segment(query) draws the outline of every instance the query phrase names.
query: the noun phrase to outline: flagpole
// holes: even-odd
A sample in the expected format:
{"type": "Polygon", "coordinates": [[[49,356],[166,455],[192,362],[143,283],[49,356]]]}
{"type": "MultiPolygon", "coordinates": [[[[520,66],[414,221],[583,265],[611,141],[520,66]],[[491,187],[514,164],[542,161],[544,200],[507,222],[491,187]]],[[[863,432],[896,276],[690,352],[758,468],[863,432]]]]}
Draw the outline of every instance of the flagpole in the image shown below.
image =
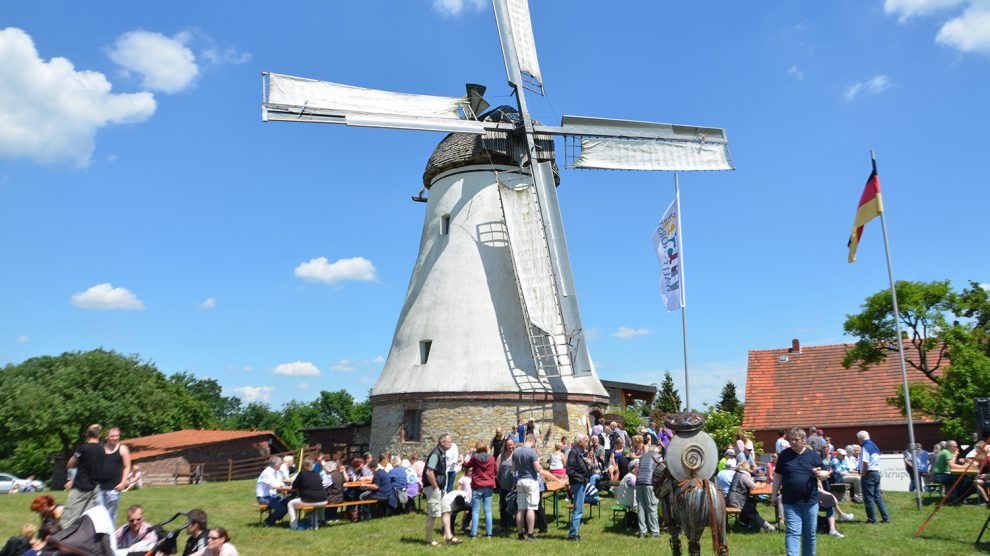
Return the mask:
{"type": "Polygon", "coordinates": [[[675,171],[675,195],[678,225],[678,235],[680,239],[679,252],[680,250],[680,288],[679,288],[682,319],[682,329],[683,347],[685,391],[685,410],[691,410],[689,389],[688,366],[688,348],[686,312],[685,269],[684,259],[685,255],[683,240],[683,222],[681,213],[679,189],[679,175],[675,171]]]}
{"type": "MultiPolygon", "coordinates": [[[[918,451],[914,433],[913,419],[901,331],[898,304],[886,226],[884,211],[880,211],[880,215],[892,300],[892,304],[899,358],[902,375],[906,414],[908,421],[909,442],[912,455],[912,465],[913,481],[915,485],[916,501],[918,510],[922,509],[922,500],[921,493],[922,485],[919,478],[918,463],[918,451]]],[[[876,170],[876,159],[874,149],[869,149],[874,172],[876,170]]]]}

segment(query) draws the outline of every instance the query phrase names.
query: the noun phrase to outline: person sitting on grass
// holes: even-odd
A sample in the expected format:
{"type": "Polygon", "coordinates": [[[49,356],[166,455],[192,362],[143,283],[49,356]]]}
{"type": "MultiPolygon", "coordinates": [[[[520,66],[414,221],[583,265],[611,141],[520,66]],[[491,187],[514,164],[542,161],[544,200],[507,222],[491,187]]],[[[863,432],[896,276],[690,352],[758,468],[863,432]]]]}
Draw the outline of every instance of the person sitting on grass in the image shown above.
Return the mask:
{"type": "Polygon", "coordinates": [[[314,461],[308,457],[303,460],[303,467],[296,475],[292,485],[292,490],[300,495],[288,502],[287,507],[291,530],[299,530],[298,515],[298,509],[304,505],[319,507],[326,506],[328,498],[321,476],[314,470],[314,461]]]}
{"type": "Polygon", "coordinates": [[[42,495],[36,497],[32,502],[30,507],[31,511],[38,513],[40,518],[40,524],[38,531],[40,537],[45,537],[63,530],[60,521],[63,509],[63,506],[57,504],[54,498],[48,495],[42,495]]]}
{"type": "Polygon", "coordinates": [[[190,556],[240,556],[235,546],[230,543],[230,537],[227,531],[223,527],[218,527],[208,531],[207,538],[207,546],[203,549],[190,556]]]}
{"type": "Polygon", "coordinates": [[[139,505],[132,505],[127,510],[127,523],[118,529],[115,534],[116,544],[118,549],[128,549],[131,551],[148,551],[158,540],[157,534],[151,525],[145,521],[143,508],[139,505]]]}
{"type": "Polygon", "coordinates": [[[206,512],[201,509],[194,509],[187,513],[187,517],[189,521],[186,531],[188,538],[182,554],[182,556],[189,556],[206,548],[209,530],[206,512]]]}
{"type": "Polygon", "coordinates": [[[28,523],[22,525],[17,536],[10,537],[3,547],[0,551],[0,556],[20,556],[32,548],[31,541],[37,531],[37,527],[32,524],[28,523]]]}

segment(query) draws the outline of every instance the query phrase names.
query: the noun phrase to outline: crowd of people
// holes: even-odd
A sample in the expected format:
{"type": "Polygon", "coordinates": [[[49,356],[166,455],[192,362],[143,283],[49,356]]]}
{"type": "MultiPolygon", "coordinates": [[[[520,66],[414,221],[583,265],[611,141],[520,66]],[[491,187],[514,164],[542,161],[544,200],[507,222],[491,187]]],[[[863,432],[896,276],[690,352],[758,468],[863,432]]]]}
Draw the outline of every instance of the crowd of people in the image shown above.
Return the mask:
{"type": "MultiPolygon", "coordinates": [[[[602,490],[612,494],[641,538],[660,537],[660,518],[655,475],[675,434],[660,423],[640,428],[633,436],[615,422],[596,424],[589,433],[562,438],[541,453],[536,422],[522,421],[508,434],[499,426],[489,441],[476,441],[463,453],[448,433],[440,434],[436,446],[426,455],[365,454],[348,458],[341,452],[304,458],[297,467],[294,457],[272,457],[256,481],[256,499],[270,510],[264,524],[271,527],[287,516],[290,529],[303,529],[299,508],[327,506],[323,520],[367,520],[375,514],[367,503],[353,506],[343,513],[337,509],[347,502],[378,501],[384,515],[413,511],[417,495],[426,503],[425,542],[433,547],[442,542],[433,538],[439,517],[444,543],[455,545],[464,541],[457,535],[459,514],[464,513],[458,531],[473,538],[514,533],[519,540],[532,541],[548,529],[541,499],[546,491],[566,492],[571,511],[566,539],[579,542],[585,504],[599,504],[602,490]],[[492,510],[497,493],[497,521],[492,510]]],[[[739,508],[739,525],[767,533],[784,526],[787,554],[814,554],[820,513],[830,536],[842,538],[836,524],[856,517],[842,508],[830,485],[846,485],[854,504],[863,504],[867,523],[889,523],[890,517],[880,490],[880,450],[867,431],[859,431],[856,442],[839,449],[823,431],[814,428],[781,431],[768,461],[763,462],[748,434],[740,431],[734,443],[723,448],[714,479],[729,507],[739,508]],[[760,500],[768,500],[774,514],[773,521],[760,516],[760,500]]],[[[69,461],[68,499],[63,507],[47,494],[34,498],[30,509],[39,515],[39,525],[25,524],[19,536],[12,537],[0,554],[16,556],[39,554],[47,539],[96,507],[103,508],[115,528],[120,493],[141,484],[118,429],[92,425],[69,461]]],[[[927,451],[906,449],[903,460],[910,474],[915,464],[931,484],[953,485],[954,501],[975,494],[990,506],[990,445],[978,442],[967,457],[953,440],[935,446],[933,463],[927,451]],[[974,465],[979,473],[958,475],[974,465]]],[[[237,552],[225,528],[208,528],[204,510],[190,511],[184,556],[236,556],[237,552]]],[[[112,534],[119,548],[154,547],[160,533],[145,521],[141,505],[127,507],[127,521],[112,534]]]]}
{"type": "MultiPolygon", "coordinates": [[[[96,532],[106,533],[112,549],[119,553],[153,550],[158,544],[161,530],[154,527],[145,520],[143,506],[131,504],[126,511],[126,523],[117,528],[117,514],[122,492],[142,487],[143,481],[140,469],[131,463],[129,449],[121,443],[120,428],[113,427],[104,431],[101,425],[95,424],[88,427],[84,434],[84,442],[76,446],[67,464],[68,480],[65,485],[68,495],[64,505],[58,504],[53,496],[45,494],[37,496],[31,501],[30,510],[38,515],[39,525],[27,523],[22,526],[17,536],[10,538],[0,551],[1,556],[32,556],[70,552],[57,552],[68,548],[61,545],[62,535],[77,527],[84,517],[89,518],[96,532]]],[[[230,543],[230,534],[222,527],[208,528],[206,511],[195,509],[187,513],[188,524],[185,528],[187,542],[181,552],[182,556],[239,556],[236,547],[230,543]]]]}

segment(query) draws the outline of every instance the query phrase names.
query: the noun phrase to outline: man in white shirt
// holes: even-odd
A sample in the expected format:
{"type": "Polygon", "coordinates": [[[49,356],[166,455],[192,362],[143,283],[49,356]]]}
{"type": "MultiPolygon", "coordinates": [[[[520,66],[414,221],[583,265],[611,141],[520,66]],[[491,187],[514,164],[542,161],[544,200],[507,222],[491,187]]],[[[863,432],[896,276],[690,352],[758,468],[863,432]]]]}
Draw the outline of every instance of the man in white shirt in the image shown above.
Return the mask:
{"type": "Polygon", "coordinates": [[[460,456],[457,444],[452,442],[449,448],[445,452],[446,471],[447,475],[446,484],[446,492],[450,492],[456,488],[456,476],[461,467],[462,460],[460,456]]]}
{"type": "Polygon", "coordinates": [[[790,444],[786,438],[786,434],[787,434],[785,430],[780,430],[778,439],[776,441],[775,445],[775,449],[776,453],[780,453],[784,450],[790,447],[790,444]]]}
{"type": "Polygon", "coordinates": [[[278,470],[283,464],[282,458],[273,455],[266,467],[259,476],[256,483],[256,497],[259,504],[267,504],[270,511],[264,525],[271,526],[285,516],[288,510],[286,500],[279,495],[289,489],[284,483],[278,470]]]}

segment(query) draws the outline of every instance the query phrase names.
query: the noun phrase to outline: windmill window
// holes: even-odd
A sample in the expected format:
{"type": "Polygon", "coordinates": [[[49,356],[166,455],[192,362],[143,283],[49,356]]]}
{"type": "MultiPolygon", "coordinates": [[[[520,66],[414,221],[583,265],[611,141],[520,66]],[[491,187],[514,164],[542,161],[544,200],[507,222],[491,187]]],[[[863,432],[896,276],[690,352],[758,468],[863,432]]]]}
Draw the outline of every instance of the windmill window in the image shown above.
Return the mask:
{"type": "Polygon", "coordinates": [[[405,410],[403,417],[403,424],[402,428],[403,434],[403,441],[410,442],[417,442],[421,440],[421,429],[422,411],[417,409],[405,410]]]}
{"type": "Polygon", "coordinates": [[[446,214],[441,217],[441,235],[449,235],[450,219],[450,214],[446,214]]]}
{"type": "Polygon", "coordinates": [[[420,342],[420,363],[425,365],[428,362],[432,344],[432,340],[424,340],[420,342]]]}

